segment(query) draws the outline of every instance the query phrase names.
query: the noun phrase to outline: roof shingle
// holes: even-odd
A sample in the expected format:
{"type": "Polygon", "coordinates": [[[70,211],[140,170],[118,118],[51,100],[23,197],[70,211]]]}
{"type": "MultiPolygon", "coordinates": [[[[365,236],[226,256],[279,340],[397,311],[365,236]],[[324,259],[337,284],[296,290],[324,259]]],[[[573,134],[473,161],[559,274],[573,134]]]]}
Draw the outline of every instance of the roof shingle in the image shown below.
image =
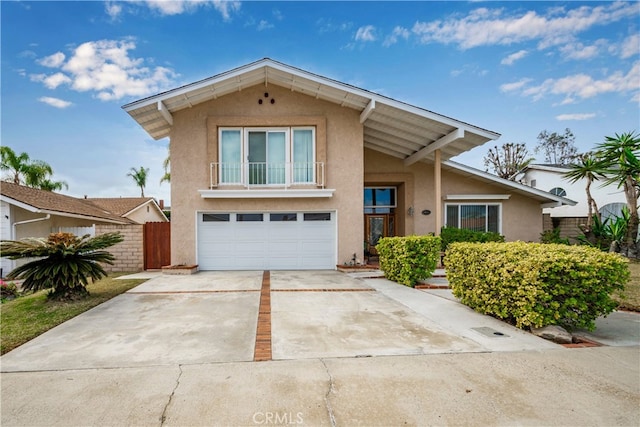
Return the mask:
{"type": "Polygon", "coordinates": [[[76,215],[87,217],[91,217],[125,224],[131,223],[131,221],[117,214],[104,209],[88,201],[48,191],[41,190],[16,184],[9,182],[2,182],[0,185],[0,194],[16,201],[32,207],[37,210],[49,213],[56,213],[76,215]]]}

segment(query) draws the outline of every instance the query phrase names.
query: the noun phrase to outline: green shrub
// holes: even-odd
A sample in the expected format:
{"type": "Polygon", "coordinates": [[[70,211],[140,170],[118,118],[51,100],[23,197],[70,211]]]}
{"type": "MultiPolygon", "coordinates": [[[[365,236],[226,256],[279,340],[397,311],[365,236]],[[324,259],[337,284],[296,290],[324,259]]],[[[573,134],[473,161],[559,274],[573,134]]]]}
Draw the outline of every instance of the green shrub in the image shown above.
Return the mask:
{"type": "Polygon", "coordinates": [[[426,279],[432,275],[435,270],[439,260],[440,254],[440,247],[441,241],[439,237],[433,236],[409,236],[405,237],[388,237],[380,239],[376,247],[379,255],[380,266],[387,279],[412,287],[420,280],[426,279]]]}
{"type": "Polygon", "coordinates": [[[570,329],[579,328],[594,329],[594,319],[602,315],[607,315],[615,309],[617,304],[611,297],[612,292],[623,289],[629,278],[628,262],[619,254],[605,253],[591,247],[517,242],[504,243],[454,243],[448,248],[445,258],[448,280],[453,293],[463,303],[478,311],[510,322],[521,328],[542,326],[556,324],[570,329]]]}
{"type": "Polygon", "coordinates": [[[80,238],[70,233],[51,233],[47,239],[41,238],[29,238],[18,241],[0,241],[0,252],[10,259],[30,258],[30,261],[12,270],[7,277],[11,279],[23,279],[22,289],[35,292],[44,289],[51,289],[48,295],[49,299],[66,300],[71,300],[88,296],[87,286],[90,280],[95,281],[107,275],[100,263],[113,264],[114,256],[103,249],[123,241],[121,233],[107,233],[93,237],[86,235],[80,238]]]}
{"type": "Polygon", "coordinates": [[[441,250],[445,251],[450,243],[459,242],[504,242],[504,236],[494,232],[482,232],[465,229],[461,229],[452,227],[443,227],[440,234],[441,240],[441,250]]]}
{"type": "Polygon", "coordinates": [[[17,286],[14,282],[5,282],[0,279],[0,299],[4,301],[4,300],[16,298],[19,294],[17,286]]]}
{"type": "Polygon", "coordinates": [[[562,238],[560,235],[560,228],[556,227],[551,230],[547,230],[541,233],[541,242],[547,244],[553,243],[558,244],[565,244],[569,246],[570,242],[568,238],[562,238]]]}

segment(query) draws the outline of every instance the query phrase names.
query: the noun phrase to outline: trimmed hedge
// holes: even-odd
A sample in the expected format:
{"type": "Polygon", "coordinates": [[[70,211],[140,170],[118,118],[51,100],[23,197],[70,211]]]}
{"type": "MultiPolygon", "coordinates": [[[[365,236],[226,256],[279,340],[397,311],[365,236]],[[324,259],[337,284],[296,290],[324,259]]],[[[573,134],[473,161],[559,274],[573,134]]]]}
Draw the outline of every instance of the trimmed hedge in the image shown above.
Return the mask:
{"type": "Polygon", "coordinates": [[[610,296],[613,291],[622,289],[629,278],[628,261],[618,254],[605,253],[591,247],[517,242],[504,243],[454,243],[449,246],[444,259],[448,280],[454,295],[474,310],[508,321],[520,328],[559,325],[569,329],[580,328],[594,329],[596,317],[609,314],[618,305],[610,296]]]}
{"type": "Polygon", "coordinates": [[[419,281],[431,277],[439,262],[441,241],[439,237],[428,235],[426,236],[386,237],[379,240],[376,249],[379,255],[380,267],[388,279],[404,285],[412,287],[419,281]]]}
{"type": "Polygon", "coordinates": [[[440,236],[442,241],[441,250],[445,251],[450,243],[459,242],[504,242],[504,236],[494,232],[480,232],[466,229],[462,229],[451,227],[442,227],[440,236]]]}

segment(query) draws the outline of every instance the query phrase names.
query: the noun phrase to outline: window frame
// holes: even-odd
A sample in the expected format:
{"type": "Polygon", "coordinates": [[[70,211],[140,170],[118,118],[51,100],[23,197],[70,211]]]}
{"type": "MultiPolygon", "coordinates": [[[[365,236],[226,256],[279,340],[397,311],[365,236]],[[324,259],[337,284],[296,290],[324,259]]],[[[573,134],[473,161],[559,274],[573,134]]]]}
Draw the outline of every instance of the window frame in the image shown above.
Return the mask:
{"type": "Polygon", "coordinates": [[[242,185],[246,187],[286,187],[297,184],[317,184],[316,160],[317,156],[317,131],[316,126],[220,126],[218,130],[218,145],[217,149],[219,166],[218,171],[218,182],[221,186],[230,185],[242,185]],[[285,137],[285,152],[284,183],[270,182],[268,172],[264,183],[250,183],[249,164],[249,136],[250,132],[262,132],[266,133],[265,163],[268,171],[268,133],[274,133],[283,132],[285,137]],[[238,131],[240,135],[240,169],[239,180],[224,181],[224,171],[222,135],[228,131],[238,131]],[[296,178],[300,175],[294,171],[295,148],[294,137],[296,131],[306,131],[311,130],[312,157],[311,164],[311,169],[306,172],[302,171],[304,176],[310,176],[310,180],[300,180],[296,178]]]}
{"type": "Polygon", "coordinates": [[[366,204],[366,198],[363,202],[364,209],[379,209],[386,208],[388,209],[397,207],[397,191],[398,193],[397,187],[393,186],[365,186],[363,191],[370,190],[393,190],[393,199],[392,204],[388,205],[383,205],[379,204],[369,205],[366,204]]]}
{"type": "Polygon", "coordinates": [[[498,228],[497,233],[502,234],[503,218],[503,214],[502,203],[497,202],[481,203],[477,203],[469,202],[467,203],[445,203],[444,212],[444,227],[452,227],[460,229],[460,225],[461,217],[460,212],[461,206],[485,206],[485,227],[484,232],[489,232],[488,228],[489,216],[488,206],[498,206],[498,228]],[[448,224],[448,217],[447,212],[449,206],[457,206],[458,208],[457,220],[458,224],[454,225],[448,224]]]}

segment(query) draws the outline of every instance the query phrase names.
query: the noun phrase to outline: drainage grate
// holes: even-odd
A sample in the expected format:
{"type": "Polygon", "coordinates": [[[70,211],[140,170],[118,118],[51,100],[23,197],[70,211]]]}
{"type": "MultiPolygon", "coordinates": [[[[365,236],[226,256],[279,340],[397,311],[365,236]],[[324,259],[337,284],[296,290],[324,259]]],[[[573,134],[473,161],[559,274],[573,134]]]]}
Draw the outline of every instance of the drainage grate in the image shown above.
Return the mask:
{"type": "Polygon", "coordinates": [[[486,336],[493,338],[502,338],[509,337],[509,335],[503,333],[492,328],[488,327],[477,327],[473,328],[470,328],[486,336]]]}

